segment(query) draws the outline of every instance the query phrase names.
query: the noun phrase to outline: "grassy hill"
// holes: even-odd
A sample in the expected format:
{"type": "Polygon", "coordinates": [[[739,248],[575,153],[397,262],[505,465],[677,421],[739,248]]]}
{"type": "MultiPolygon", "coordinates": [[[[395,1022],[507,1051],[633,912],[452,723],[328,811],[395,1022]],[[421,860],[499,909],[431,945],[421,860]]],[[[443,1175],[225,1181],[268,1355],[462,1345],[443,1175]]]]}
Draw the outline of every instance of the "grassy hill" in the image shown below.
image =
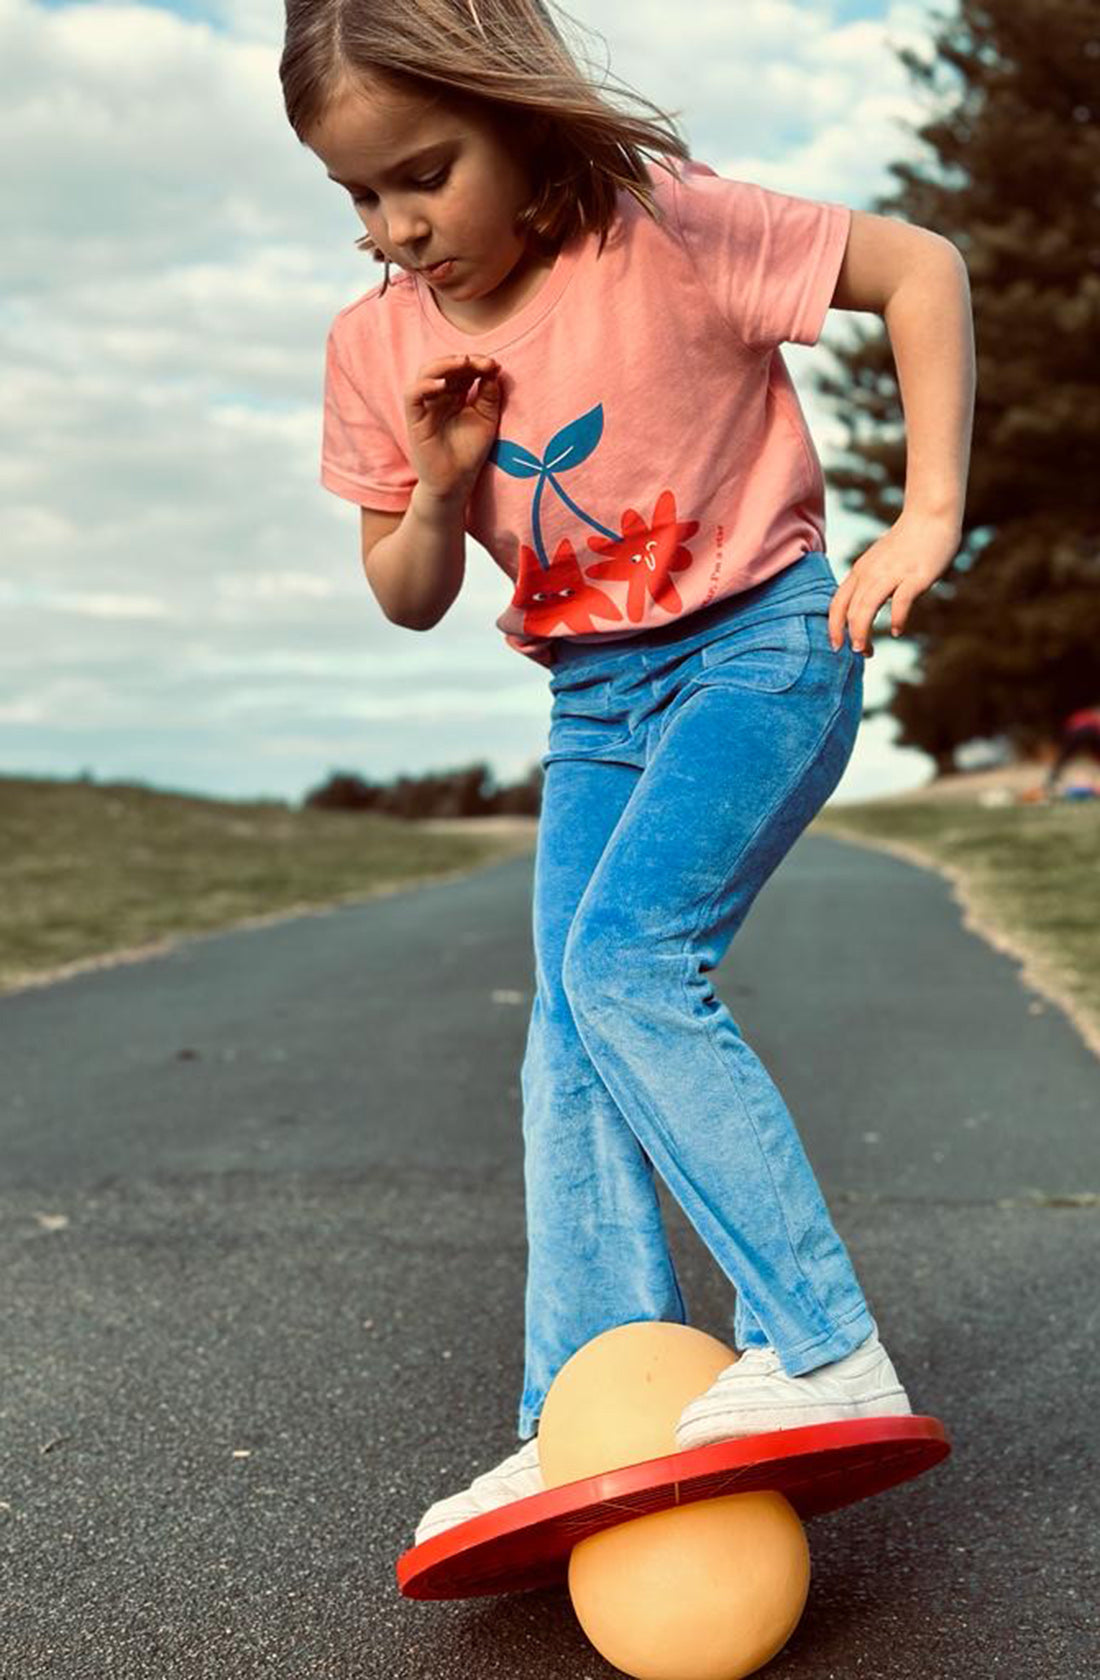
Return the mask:
{"type": "Polygon", "coordinates": [[[0,993],[94,961],[119,960],[163,947],[165,940],[313,908],[326,907],[463,871],[531,847],[534,821],[472,823],[456,834],[446,825],[408,821],[376,813],[298,809],[280,801],[235,802],[155,790],[137,785],[0,777],[0,993]]]}

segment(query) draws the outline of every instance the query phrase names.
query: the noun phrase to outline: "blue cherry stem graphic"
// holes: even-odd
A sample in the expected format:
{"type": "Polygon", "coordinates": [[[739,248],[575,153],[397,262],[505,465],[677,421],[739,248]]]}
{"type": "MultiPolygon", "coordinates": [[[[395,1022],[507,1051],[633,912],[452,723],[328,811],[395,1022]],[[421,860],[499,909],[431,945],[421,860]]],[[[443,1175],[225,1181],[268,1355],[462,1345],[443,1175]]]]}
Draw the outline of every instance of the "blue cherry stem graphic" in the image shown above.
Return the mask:
{"type": "Polygon", "coordinates": [[[605,536],[614,541],[618,541],[621,533],[610,530],[585,513],[583,509],[571,499],[558,483],[552,473],[547,473],[546,477],[559,496],[573,512],[587,524],[605,536]]]}
{"type": "Polygon", "coordinates": [[[556,433],[547,444],[543,458],[539,458],[524,446],[504,439],[498,439],[487,457],[510,476],[521,478],[537,477],[532,507],[532,522],[535,547],[541,569],[549,570],[551,563],[542,538],[540,515],[541,500],[547,481],[571,510],[588,525],[613,541],[618,540],[620,533],[609,530],[588,514],[570,497],[558,482],[554,472],[567,471],[588,458],[599,443],[603,428],[602,403],[597,405],[556,433]]]}

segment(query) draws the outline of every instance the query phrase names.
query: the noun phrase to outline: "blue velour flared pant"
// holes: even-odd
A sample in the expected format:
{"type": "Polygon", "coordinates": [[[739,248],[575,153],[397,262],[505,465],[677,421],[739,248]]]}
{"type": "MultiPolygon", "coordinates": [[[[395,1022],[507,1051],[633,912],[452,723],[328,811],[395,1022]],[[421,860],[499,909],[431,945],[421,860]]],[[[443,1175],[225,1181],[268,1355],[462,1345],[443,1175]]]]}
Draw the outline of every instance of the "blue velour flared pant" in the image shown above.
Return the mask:
{"type": "Polygon", "coordinates": [[[763,885],[838,784],[853,750],[862,709],[864,654],[829,646],[826,614],[838,584],[826,554],[812,550],[771,579],[658,627],[614,642],[557,641],[549,681],[553,698],[535,862],[533,913],[536,985],[521,1073],[528,1266],[525,1296],[525,1366],[517,1432],[530,1439],[551,1382],[566,1360],[595,1335],[626,1321],[688,1319],[658,1206],[655,1169],[737,1292],[732,1322],[736,1346],[771,1344],[791,1376],[843,1357],[873,1333],[875,1322],[780,1091],[708,981],[763,885]]]}

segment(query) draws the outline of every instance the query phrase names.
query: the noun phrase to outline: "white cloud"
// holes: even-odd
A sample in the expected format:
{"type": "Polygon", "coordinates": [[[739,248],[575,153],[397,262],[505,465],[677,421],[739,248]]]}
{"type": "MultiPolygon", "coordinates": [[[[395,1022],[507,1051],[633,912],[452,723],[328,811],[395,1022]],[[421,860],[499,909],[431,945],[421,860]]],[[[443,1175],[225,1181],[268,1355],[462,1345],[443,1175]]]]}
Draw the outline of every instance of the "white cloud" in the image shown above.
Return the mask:
{"type": "MultiPolygon", "coordinates": [[[[487,555],[474,550],[461,600],[430,638],[388,625],[361,576],[356,512],[317,484],[324,334],[335,312],[377,279],[377,267],[353,248],[359,225],[287,124],[277,75],[282,9],[246,2],[221,7],[218,27],[148,6],[90,3],[46,9],[23,0],[0,0],[0,140],[7,163],[0,192],[0,341],[6,402],[0,415],[0,767],[57,774],[142,775],[161,785],[296,796],[339,761],[379,776],[486,756],[506,778],[522,774],[543,748],[548,701],[544,670],[509,650],[492,623],[507,601],[507,584],[487,555]]],[[[674,9],[656,0],[579,0],[569,9],[606,36],[617,75],[665,108],[679,106],[692,149],[718,169],[782,189],[859,205],[887,184],[886,164],[906,146],[901,119],[920,120],[917,99],[886,41],[927,39],[924,7],[894,4],[883,19],[835,23],[830,6],[795,0],[700,0],[674,9]]],[[[829,505],[830,551],[845,554],[859,545],[851,521],[829,505]]],[[[814,408],[805,379],[799,387],[820,451],[827,456],[833,422],[814,408]]],[[[785,353],[796,384],[819,352],[790,346],[785,353]]],[[[871,696],[893,652],[867,671],[871,696]]]]}

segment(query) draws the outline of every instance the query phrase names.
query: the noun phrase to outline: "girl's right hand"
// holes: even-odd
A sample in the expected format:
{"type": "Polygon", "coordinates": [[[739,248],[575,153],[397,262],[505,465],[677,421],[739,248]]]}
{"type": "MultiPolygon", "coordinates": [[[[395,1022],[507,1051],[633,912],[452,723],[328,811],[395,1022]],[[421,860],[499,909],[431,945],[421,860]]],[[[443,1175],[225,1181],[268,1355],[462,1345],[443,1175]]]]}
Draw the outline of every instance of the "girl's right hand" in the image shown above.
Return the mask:
{"type": "Polygon", "coordinates": [[[406,390],[404,400],[411,461],[419,481],[442,498],[466,500],[495,439],[499,423],[501,398],[498,361],[491,356],[454,354],[422,364],[413,383],[406,390]],[[470,402],[466,399],[476,379],[478,392],[470,402]]]}

